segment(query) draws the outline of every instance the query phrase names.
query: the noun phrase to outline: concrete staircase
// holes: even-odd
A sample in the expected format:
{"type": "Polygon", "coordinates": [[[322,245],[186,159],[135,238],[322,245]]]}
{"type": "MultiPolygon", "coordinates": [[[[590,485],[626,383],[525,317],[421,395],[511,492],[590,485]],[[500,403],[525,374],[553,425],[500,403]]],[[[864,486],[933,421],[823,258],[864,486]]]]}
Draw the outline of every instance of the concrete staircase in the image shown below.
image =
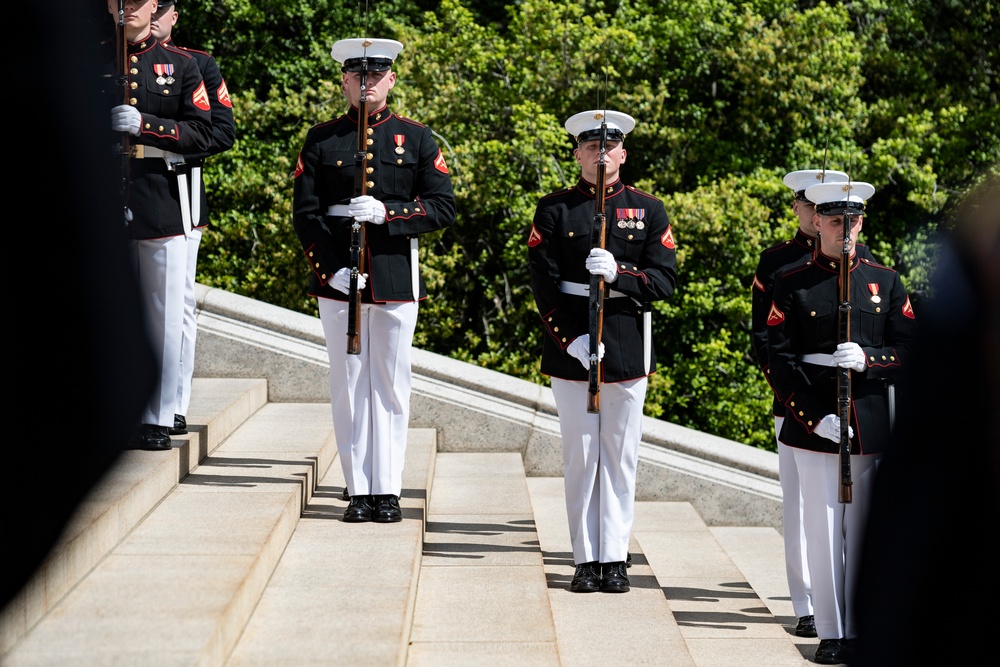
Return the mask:
{"type": "Polygon", "coordinates": [[[84,665],[135,666],[471,665],[629,665],[762,666],[808,664],[818,641],[795,638],[775,508],[776,464],[768,454],[661,423],[651,424],[644,435],[628,595],[572,594],[567,589],[573,570],[563,499],[554,408],[544,390],[437,357],[418,360],[403,493],[404,522],[393,524],[344,524],[340,519],[346,505],[327,399],[304,392],[302,384],[326,388],[322,336],[311,320],[214,291],[203,291],[198,360],[188,435],[177,437],[170,452],[128,451],[85,503],[38,574],[0,616],[0,666],[84,665]]]}

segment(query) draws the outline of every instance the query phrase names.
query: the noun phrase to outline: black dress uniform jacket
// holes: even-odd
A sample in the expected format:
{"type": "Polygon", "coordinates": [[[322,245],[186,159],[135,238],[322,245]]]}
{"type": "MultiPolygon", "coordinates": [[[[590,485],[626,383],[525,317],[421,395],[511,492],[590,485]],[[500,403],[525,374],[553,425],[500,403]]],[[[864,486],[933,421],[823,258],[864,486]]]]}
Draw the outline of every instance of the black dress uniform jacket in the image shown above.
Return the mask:
{"type": "MultiPolygon", "coordinates": [[[[183,155],[205,153],[211,145],[212,126],[209,96],[197,64],[190,54],[160,42],[150,35],[147,39],[128,44],[128,101],[142,113],[140,136],[131,138],[132,145],[144,145],[183,155]]],[[[134,239],[160,238],[184,234],[176,173],[169,170],[165,161],[160,157],[131,158],[127,204],[133,215],[130,227],[134,239]]]]}
{"type": "MultiPolygon", "coordinates": [[[[601,361],[602,382],[618,382],[643,377],[648,374],[644,364],[643,314],[651,309],[651,302],[668,298],[676,287],[676,254],[673,234],[662,200],[618,181],[607,187],[605,198],[606,234],[605,248],[616,258],[618,277],[608,287],[627,296],[604,299],[602,341],[605,345],[605,355],[601,361]]],[[[541,365],[541,373],[566,380],[587,381],[590,372],[565,350],[575,338],[589,332],[589,297],[564,293],[560,289],[561,281],[589,285],[590,275],[584,263],[591,249],[591,233],[595,210],[596,187],[581,179],[575,186],[543,197],[537,206],[528,243],[529,268],[535,301],[545,329],[541,365]]],[[[651,351],[649,374],[655,370],[655,353],[651,351]]]]}
{"type": "MultiPolygon", "coordinates": [[[[211,119],[212,127],[210,147],[204,153],[186,154],[185,161],[188,166],[202,166],[205,158],[231,149],[235,142],[235,124],[233,108],[228,88],[215,58],[207,52],[175,45],[171,39],[165,42],[195,58],[203,78],[211,107],[211,119]]],[[[199,220],[192,221],[195,227],[202,227],[209,224],[209,213],[206,189],[202,183],[198,183],[201,202],[199,220]]]]}
{"type": "MultiPolygon", "coordinates": [[[[788,446],[835,454],[839,444],[813,433],[824,416],[838,413],[837,368],[802,362],[802,354],[833,354],[838,343],[839,262],[819,253],[816,260],[807,260],[780,273],[775,280],[773,302],[768,316],[767,347],[772,381],[785,406],[786,412],[779,439],[788,446]]],[[[851,292],[850,338],[864,350],[867,368],[863,373],[851,372],[851,424],[855,432],[851,444],[851,454],[873,454],[885,451],[890,436],[890,409],[886,389],[887,383],[900,376],[916,337],[917,327],[910,301],[895,270],[856,256],[851,258],[850,282],[851,292]]]]}
{"type": "MultiPolygon", "coordinates": [[[[429,127],[383,109],[369,114],[368,194],[386,205],[386,222],[380,225],[365,223],[367,284],[361,295],[363,304],[420,299],[427,297],[425,282],[420,277],[419,294],[413,295],[411,271],[410,237],[448,227],[454,222],[456,209],[448,168],[429,127]]],[[[295,172],[293,223],[312,271],[308,293],[312,296],[347,301],[348,295],[329,286],[328,282],[339,269],[350,266],[350,245],[352,218],[327,215],[328,206],[349,203],[355,192],[355,155],[357,143],[358,110],[354,106],[345,115],[309,129],[295,172]]]]}
{"type": "MultiPolygon", "coordinates": [[[[774,391],[774,386],[771,381],[767,353],[767,320],[771,305],[775,278],[779,272],[807,258],[812,258],[815,253],[816,239],[799,229],[793,238],[775,244],[761,252],[752,285],[752,348],[755,361],[774,391]]],[[[780,398],[775,394],[772,407],[772,416],[783,417],[785,413],[784,406],[780,398]]],[[[866,245],[858,243],[855,247],[857,256],[862,259],[875,260],[866,245]]]]}

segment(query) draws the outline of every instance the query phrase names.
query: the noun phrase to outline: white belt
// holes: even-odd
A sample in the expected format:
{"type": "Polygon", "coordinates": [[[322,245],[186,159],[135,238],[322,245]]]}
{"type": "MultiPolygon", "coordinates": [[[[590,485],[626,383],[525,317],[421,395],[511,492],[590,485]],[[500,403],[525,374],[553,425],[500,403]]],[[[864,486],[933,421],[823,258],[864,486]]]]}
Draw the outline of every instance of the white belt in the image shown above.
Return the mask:
{"type": "Polygon", "coordinates": [[[816,365],[832,367],[836,367],[836,364],[833,359],[833,355],[829,354],[812,353],[803,355],[799,358],[802,362],[816,365]]]}
{"type": "MultiPolygon", "coordinates": [[[[578,296],[589,297],[590,293],[590,288],[589,284],[585,284],[565,281],[560,282],[560,291],[563,293],[578,296]]],[[[627,297],[628,295],[615,290],[610,290],[607,295],[610,298],[627,297]]]]}
{"type": "Polygon", "coordinates": [[[325,215],[330,216],[351,217],[348,213],[348,205],[341,204],[339,205],[333,205],[329,206],[325,215]]]}

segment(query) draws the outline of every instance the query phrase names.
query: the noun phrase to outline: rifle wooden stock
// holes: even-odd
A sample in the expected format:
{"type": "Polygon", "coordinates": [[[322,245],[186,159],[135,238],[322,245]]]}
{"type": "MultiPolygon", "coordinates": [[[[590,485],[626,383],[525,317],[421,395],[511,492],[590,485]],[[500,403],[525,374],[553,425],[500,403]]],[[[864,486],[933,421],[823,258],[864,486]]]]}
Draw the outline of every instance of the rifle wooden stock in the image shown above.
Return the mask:
{"type": "MultiPolygon", "coordinates": [[[[840,503],[852,503],[852,479],[850,454],[851,384],[851,369],[838,367],[838,412],[840,420],[840,443],[839,448],[840,480],[838,498],[840,503]]],[[[851,214],[844,213],[844,235],[840,268],[838,322],[838,343],[850,342],[851,291],[850,286],[850,271],[851,259],[850,254],[851,214]]]]}
{"type": "MultiPolygon", "coordinates": [[[[358,355],[361,351],[360,331],[361,309],[361,296],[358,284],[360,275],[364,273],[365,235],[364,223],[354,220],[351,227],[349,299],[347,333],[347,354],[358,355]]],[[[358,127],[355,157],[355,174],[354,193],[355,197],[367,194],[367,183],[368,147],[367,143],[368,123],[366,94],[367,80],[367,59],[364,60],[360,74],[360,90],[358,127]]]]}
{"type": "MultiPolygon", "coordinates": [[[[591,274],[589,286],[589,364],[587,413],[600,413],[600,383],[601,365],[599,352],[603,328],[603,310],[605,291],[603,276],[591,274]]],[[[595,201],[595,210],[592,228],[591,247],[604,249],[606,241],[606,217],[605,213],[606,193],[606,145],[607,131],[606,124],[602,121],[600,151],[600,159],[598,167],[597,189],[595,201]]]]}

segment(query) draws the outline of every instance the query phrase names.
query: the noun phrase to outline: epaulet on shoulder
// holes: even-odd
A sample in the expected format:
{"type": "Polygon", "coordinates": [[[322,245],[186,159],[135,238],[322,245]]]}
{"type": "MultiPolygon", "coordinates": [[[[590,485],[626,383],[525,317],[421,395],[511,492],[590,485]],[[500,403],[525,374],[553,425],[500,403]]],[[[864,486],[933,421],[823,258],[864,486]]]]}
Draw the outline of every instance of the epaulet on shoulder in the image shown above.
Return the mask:
{"type": "Polygon", "coordinates": [[[793,243],[793,239],[787,239],[782,241],[779,241],[763,250],[761,254],[765,254],[773,252],[787,247],[793,243]]]}
{"type": "Polygon", "coordinates": [[[641,195],[654,200],[660,201],[660,199],[654,195],[641,190],[631,185],[625,185],[625,188],[632,192],[636,194],[641,195]]]}
{"type": "Polygon", "coordinates": [[[182,46],[175,46],[174,48],[180,49],[180,50],[188,52],[202,54],[200,55],[210,56],[211,54],[206,51],[182,46]]]}
{"type": "Polygon", "coordinates": [[[879,263],[871,259],[867,258],[860,258],[859,261],[871,267],[891,271],[896,271],[893,268],[879,263]]]}
{"type": "Polygon", "coordinates": [[[417,121],[407,117],[401,115],[397,113],[392,114],[399,120],[418,127],[423,128],[427,126],[417,121]]]}
{"type": "Polygon", "coordinates": [[[778,275],[782,277],[792,275],[812,267],[815,262],[811,259],[801,262],[797,262],[778,271],[778,275]]]}
{"type": "Polygon", "coordinates": [[[565,194],[575,189],[575,186],[569,186],[569,187],[546,194],[541,197],[540,201],[542,201],[565,194]]]}
{"type": "Polygon", "coordinates": [[[182,55],[187,58],[193,58],[193,56],[181,47],[177,47],[170,44],[163,44],[161,41],[160,45],[165,49],[169,51],[177,54],[182,55]]]}

